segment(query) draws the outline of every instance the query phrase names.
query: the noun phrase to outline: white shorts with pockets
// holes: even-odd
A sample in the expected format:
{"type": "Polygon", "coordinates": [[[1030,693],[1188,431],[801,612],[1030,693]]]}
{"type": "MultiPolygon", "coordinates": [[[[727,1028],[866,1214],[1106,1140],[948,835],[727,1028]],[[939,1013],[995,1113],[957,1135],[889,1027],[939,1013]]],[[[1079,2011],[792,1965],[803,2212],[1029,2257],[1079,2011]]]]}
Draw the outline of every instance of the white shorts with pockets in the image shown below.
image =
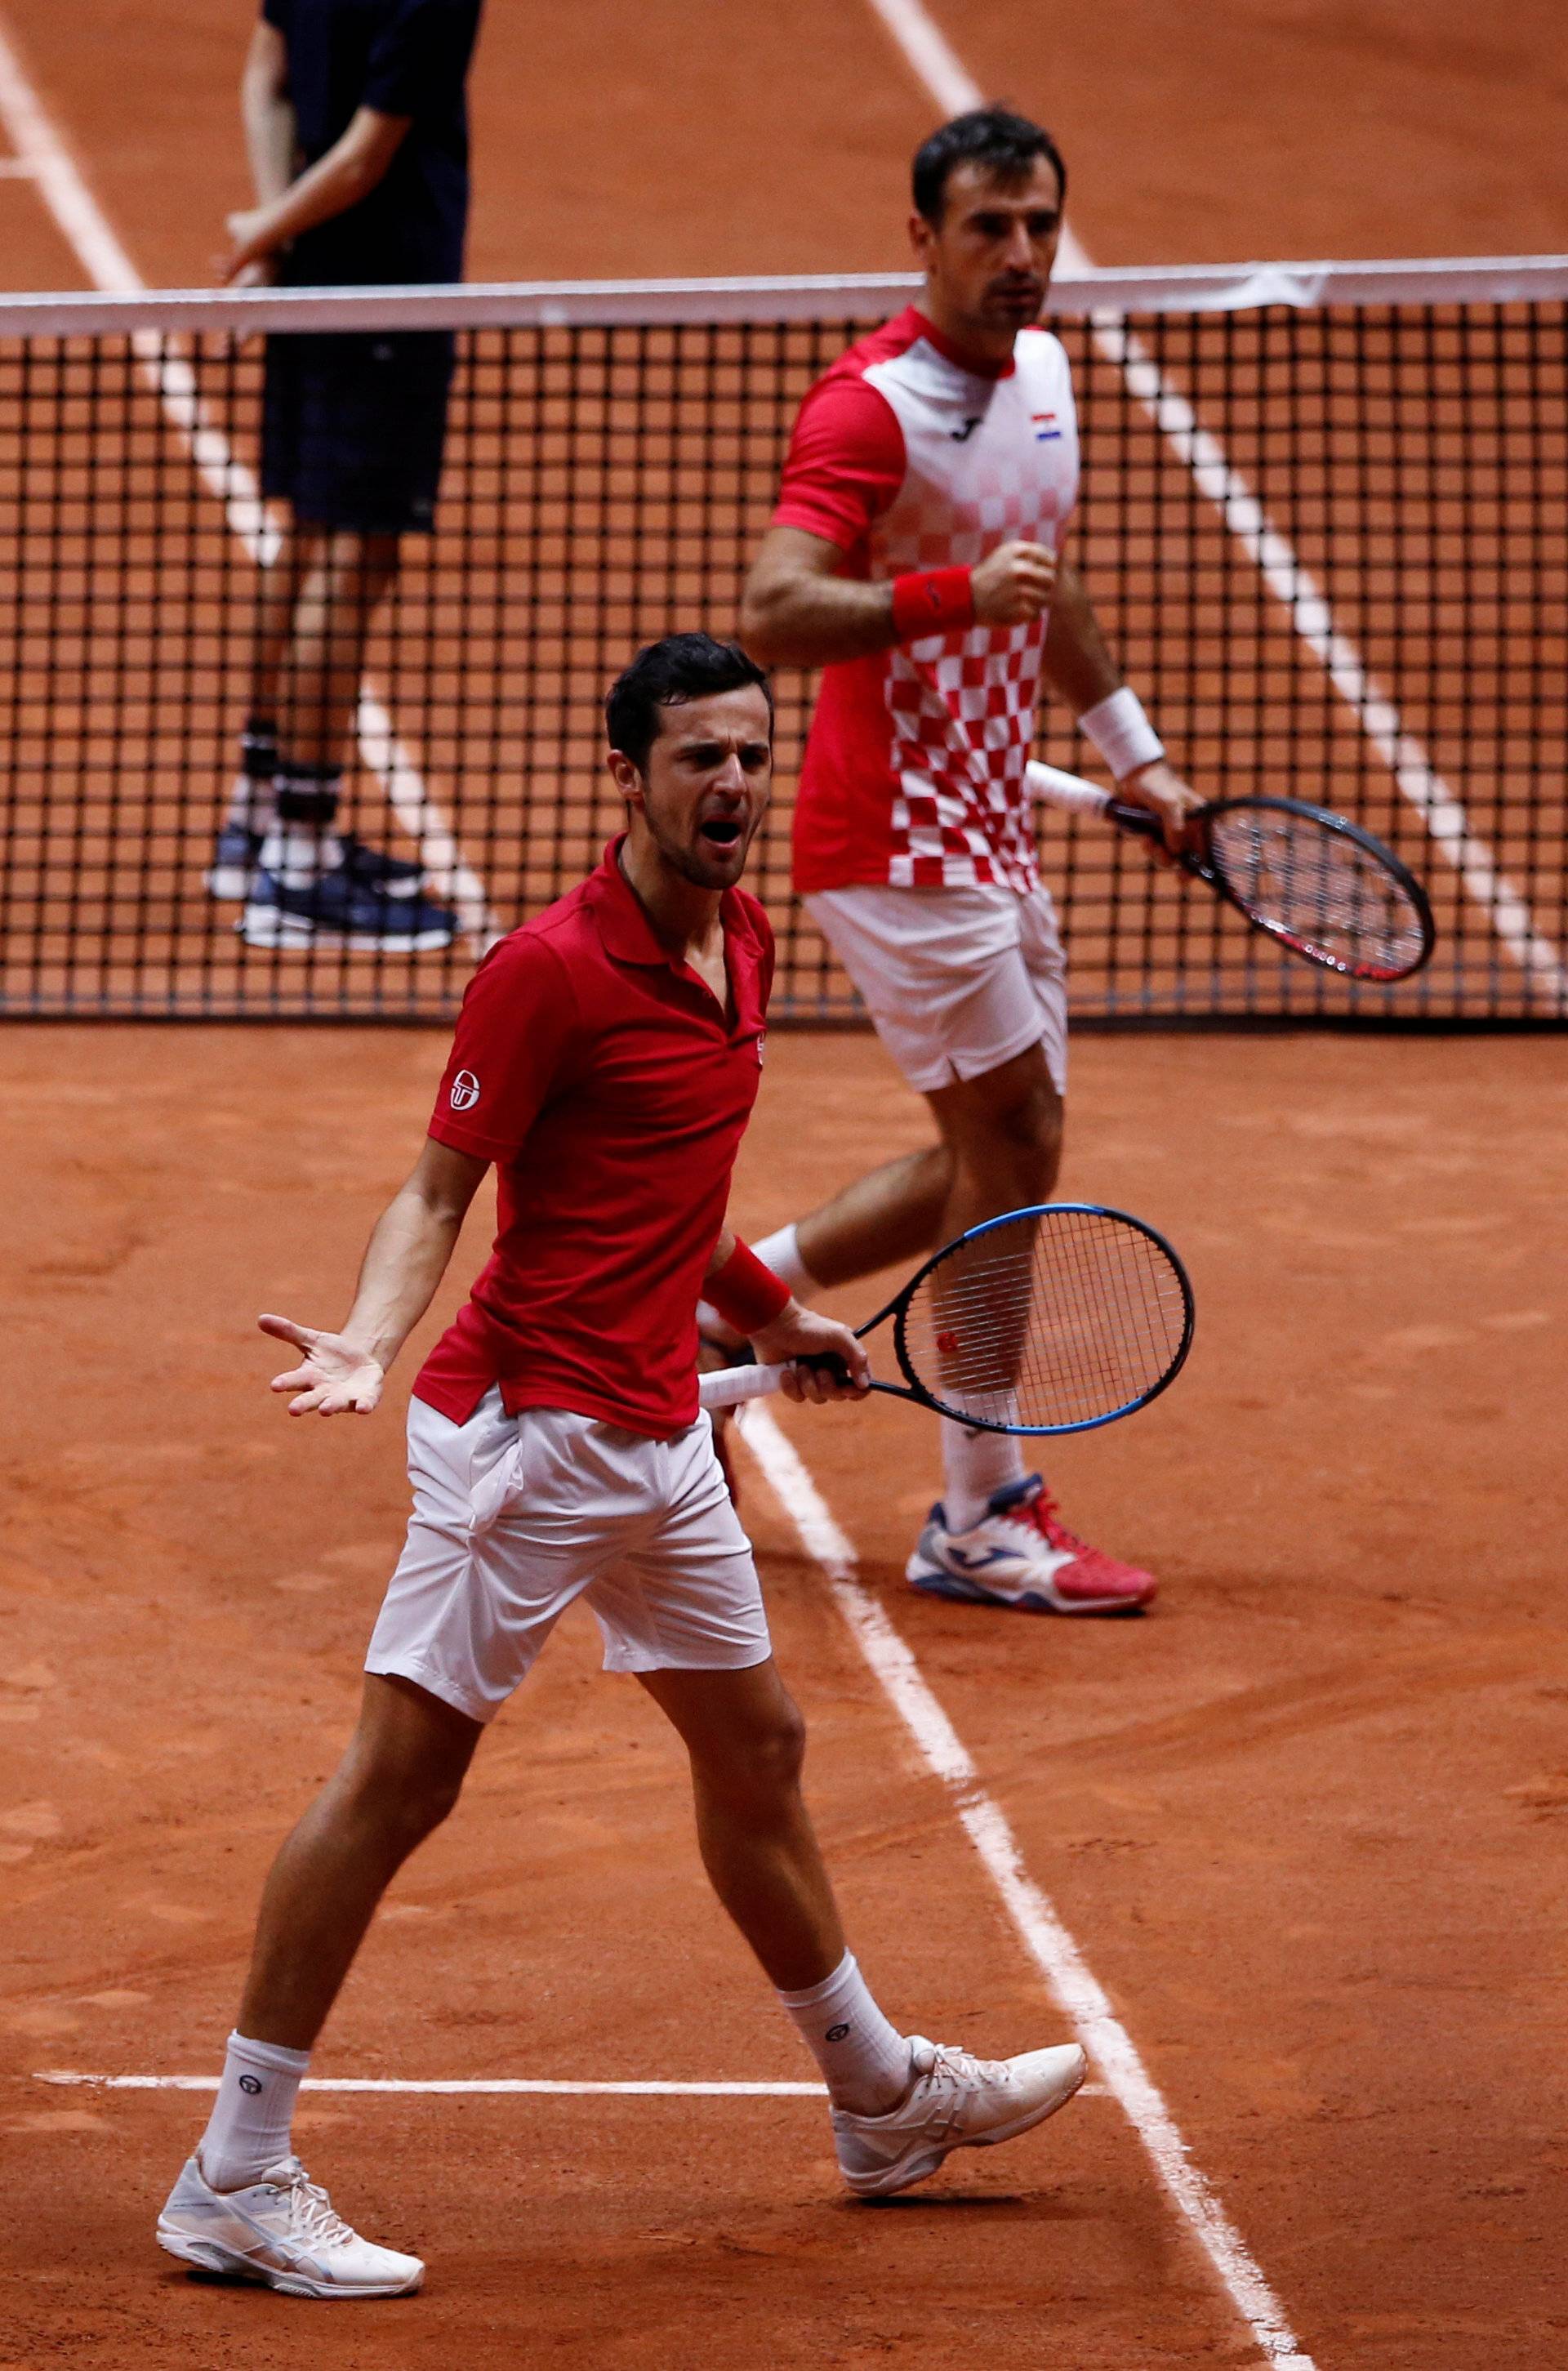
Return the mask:
{"type": "Polygon", "coordinates": [[[493,1388],[463,1427],[416,1398],[409,1408],[409,1470],[415,1498],[404,1551],[390,1582],[365,1660],[367,1672],[405,1677],[478,1722],[488,1722],[527,1674],[559,1616],[579,1596],[585,1598],[603,1633],[606,1671],[743,1669],[764,1661],[772,1651],[755,1561],[722,1478],[707,1415],[667,1440],[658,1440],[559,1408],[530,1409],[510,1417],[493,1388]]]}
{"type": "Polygon", "coordinates": [[[1066,1092],[1067,1059],[1066,965],[1051,894],[1042,885],[1026,896],[999,883],[923,890],[871,885],[809,894],[803,901],[866,1004],[879,1035],[911,1086],[923,1093],[983,1075],[1039,1043],[1058,1094],[1066,1092]]]}

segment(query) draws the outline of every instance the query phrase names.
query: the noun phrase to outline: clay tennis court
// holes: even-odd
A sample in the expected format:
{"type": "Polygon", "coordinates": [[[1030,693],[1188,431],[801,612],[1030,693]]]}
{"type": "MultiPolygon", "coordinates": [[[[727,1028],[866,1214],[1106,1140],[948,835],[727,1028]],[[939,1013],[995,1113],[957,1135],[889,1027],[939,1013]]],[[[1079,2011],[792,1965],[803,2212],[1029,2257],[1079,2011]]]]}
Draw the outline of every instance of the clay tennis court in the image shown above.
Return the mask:
{"type": "MultiPolygon", "coordinates": [[[[155,2250],[150,2226],[205,2100],[40,2076],[213,2076],[268,1857],[338,1751],[404,1509],[399,1395],[368,1425],[291,1426],[267,1399],[258,1307],[335,1321],[371,1218],[413,1158],[444,1051],[433,1030],[12,1024],[3,1036],[10,1339],[5,1490],[4,2116],[12,2180],[0,2362],[152,2366],[581,2360],[602,2365],[1022,2362],[1094,2371],[1309,2358],[1323,2371],[1552,2364],[1568,2350],[1562,2231],[1564,1723],[1560,1418],[1568,1105],[1560,1039],[1547,1035],[1095,1034],[1077,1041],[1066,1189],[1146,1213],[1188,1257],[1201,1312],[1193,1359],[1159,1405],[1050,1460],[1074,1521],[1162,1576],[1153,1615],[1120,1625],[1015,1621],[911,1597],[898,1579],[934,1463],[923,1421],[899,1405],[784,1413],[742,1468],[781,1661],[812,1721],[811,1794],[866,1970],[895,2018],[994,2053],[1065,2035],[1046,1962],[1103,1988],[1096,2089],[1048,2130],[875,2211],[840,2196],[817,2099],[795,2090],[317,2090],[298,2119],[312,2167],[360,2226],[431,2261],[421,2298],[344,2316],[187,2280],[155,2250]],[[1206,2250],[1178,2197],[1188,2164],[1224,2214],[1206,2250]],[[1153,2088],[1131,2118],[1124,2039],[1153,2088]]],[[[1482,27],[1455,8],[1206,10],[1172,53],[1166,11],[1119,4],[1078,25],[948,0],[941,23],[969,72],[1052,121],[1073,165],[1075,229],[1099,263],[1562,250],[1545,7],[1482,27]]],[[[463,1810],[398,1880],[312,2070],[324,2083],[801,2086],[813,2072],[700,1879],[678,1749],[634,1686],[603,1678],[588,1621],[572,1619],[482,1750],[463,1810]]],[[[592,6],[528,21],[495,6],[477,67],[475,278],[894,269],[906,154],[938,110],[870,12],[793,5],[750,19],[592,6]]],[[[212,1],[139,13],[68,0],[6,30],[142,277],[199,283],[239,184],[233,93],[244,23],[212,1]]],[[[753,1234],[922,1135],[922,1116],[869,1036],[776,1033],[735,1203],[753,1234]]],[[[6,279],[18,289],[82,286],[86,269],[27,174],[0,175],[6,279]]],[[[460,1297],[484,1238],[477,1217],[422,1341],[460,1297]]]]}

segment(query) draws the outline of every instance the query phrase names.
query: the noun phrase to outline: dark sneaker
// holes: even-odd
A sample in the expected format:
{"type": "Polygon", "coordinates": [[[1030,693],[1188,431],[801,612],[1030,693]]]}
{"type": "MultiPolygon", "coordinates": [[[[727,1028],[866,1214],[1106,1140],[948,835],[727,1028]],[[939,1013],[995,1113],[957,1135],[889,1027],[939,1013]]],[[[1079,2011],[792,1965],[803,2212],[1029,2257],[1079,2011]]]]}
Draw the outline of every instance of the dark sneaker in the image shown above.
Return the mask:
{"type": "Polygon", "coordinates": [[[455,914],[420,895],[392,896],[366,885],[345,865],[325,874],[305,888],[290,888],[265,871],[257,871],[236,930],[248,944],[265,947],[304,949],[317,945],[346,946],[384,953],[430,952],[448,946],[458,932],[455,914]]]}
{"type": "MultiPolygon", "coordinates": [[[[260,861],[264,835],[231,819],[220,830],[205,881],[210,895],[219,902],[245,902],[260,861]]],[[[417,896],[425,878],[420,864],[376,850],[352,834],[342,834],[340,840],[341,868],[362,885],[387,897],[403,898],[417,896]]]]}

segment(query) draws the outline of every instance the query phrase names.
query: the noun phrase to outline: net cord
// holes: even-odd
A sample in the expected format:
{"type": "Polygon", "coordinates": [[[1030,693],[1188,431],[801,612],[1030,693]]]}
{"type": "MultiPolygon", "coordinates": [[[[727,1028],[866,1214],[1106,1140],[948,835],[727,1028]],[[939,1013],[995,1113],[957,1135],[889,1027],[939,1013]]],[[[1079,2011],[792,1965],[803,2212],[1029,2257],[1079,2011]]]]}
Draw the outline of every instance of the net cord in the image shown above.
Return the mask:
{"type": "MultiPolygon", "coordinates": [[[[896,311],[917,297],[924,283],[912,274],[843,274],[304,289],[60,292],[12,295],[0,304],[0,336],[161,332],[435,329],[658,325],[877,318],[896,311]]],[[[1145,270],[1094,269],[1058,277],[1050,289],[1049,314],[1063,319],[1254,310],[1263,306],[1351,309],[1401,303],[1440,305],[1537,302],[1568,298],[1568,255],[1518,258],[1249,263],[1145,270]]]]}

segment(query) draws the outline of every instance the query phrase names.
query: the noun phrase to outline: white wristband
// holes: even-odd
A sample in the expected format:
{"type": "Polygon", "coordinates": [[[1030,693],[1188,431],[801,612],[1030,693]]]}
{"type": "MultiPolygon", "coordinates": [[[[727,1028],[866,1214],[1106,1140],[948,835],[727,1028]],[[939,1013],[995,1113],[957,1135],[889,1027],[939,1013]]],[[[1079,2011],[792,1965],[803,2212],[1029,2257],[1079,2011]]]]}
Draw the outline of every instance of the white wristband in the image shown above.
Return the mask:
{"type": "Polygon", "coordinates": [[[1120,782],[1138,769],[1164,757],[1164,748],[1135,691],[1124,685],[1078,718],[1078,725],[1120,782]]]}

